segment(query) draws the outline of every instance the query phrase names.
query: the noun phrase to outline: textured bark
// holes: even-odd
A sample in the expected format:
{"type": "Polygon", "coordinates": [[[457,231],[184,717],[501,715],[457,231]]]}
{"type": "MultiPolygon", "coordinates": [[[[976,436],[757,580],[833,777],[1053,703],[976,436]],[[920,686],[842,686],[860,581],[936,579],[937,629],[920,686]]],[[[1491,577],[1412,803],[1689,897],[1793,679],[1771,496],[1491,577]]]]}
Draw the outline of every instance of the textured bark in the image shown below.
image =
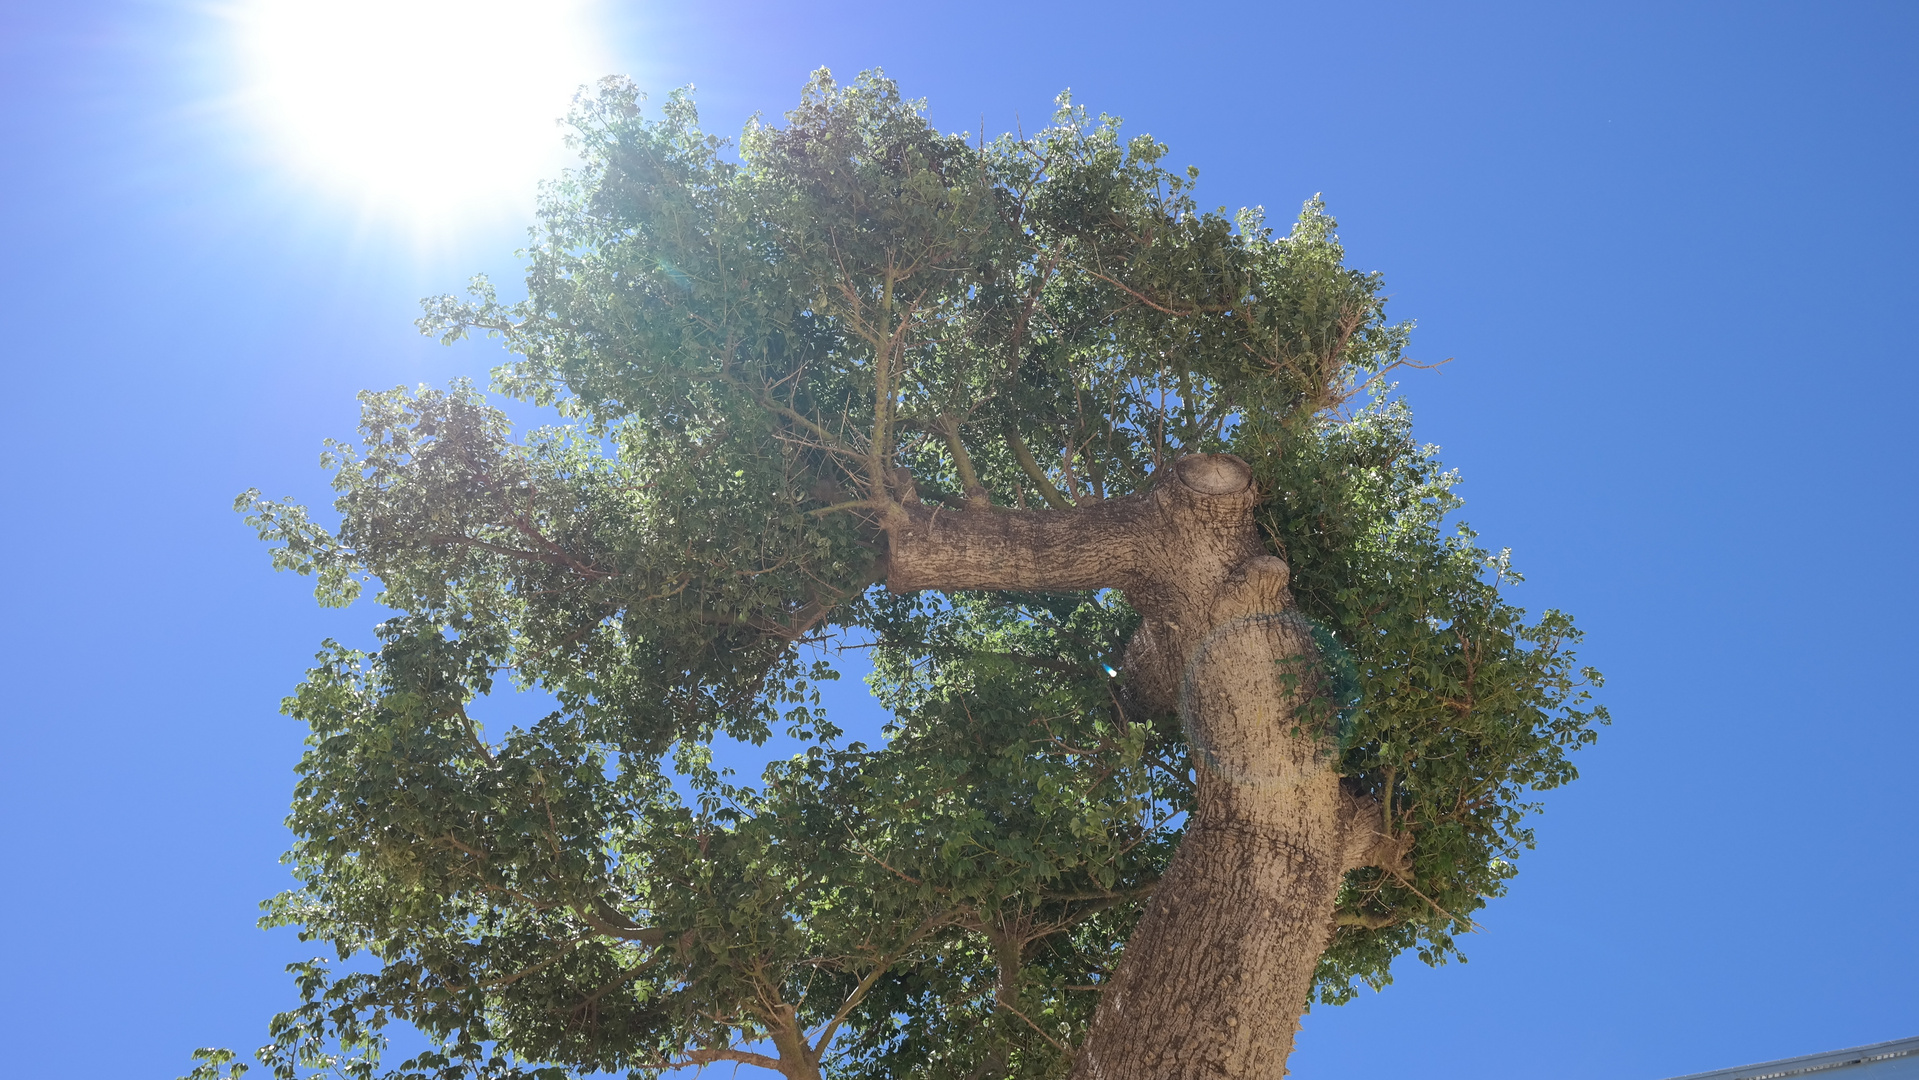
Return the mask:
{"type": "Polygon", "coordinates": [[[810,1045],[793,1007],[782,1003],[774,1009],[774,1022],[769,1025],[768,1034],[778,1053],[778,1069],[787,1080],[822,1080],[819,1066],[820,1048],[810,1045]]]}
{"type": "Polygon", "coordinates": [[[1287,565],[1266,552],[1252,518],[1257,496],[1246,464],[1231,455],[1195,455],[1176,462],[1150,491],[1074,509],[1030,512],[933,509],[908,502],[890,522],[889,588],[1056,590],[1119,588],[1144,619],[1125,655],[1128,676],[1148,702],[1180,712],[1198,772],[1197,802],[1186,835],[1102,998],[1092,1030],[1075,1061],[1073,1080],[1169,1080],[1281,1076],[1321,953],[1330,939],[1338,888],[1349,867],[1396,863],[1404,847],[1378,834],[1378,812],[1341,791],[1319,701],[1319,669],[1308,628],[1292,610],[1287,565]]]}

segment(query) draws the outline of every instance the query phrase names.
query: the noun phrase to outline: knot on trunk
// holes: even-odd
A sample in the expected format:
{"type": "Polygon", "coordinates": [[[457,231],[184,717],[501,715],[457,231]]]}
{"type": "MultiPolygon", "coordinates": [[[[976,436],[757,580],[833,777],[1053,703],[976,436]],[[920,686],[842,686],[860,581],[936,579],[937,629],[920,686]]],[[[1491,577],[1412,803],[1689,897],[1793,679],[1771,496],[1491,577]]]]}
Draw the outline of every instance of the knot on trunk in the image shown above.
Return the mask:
{"type": "Polygon", "coordinates": [[[1219,625],[1244,617],[1279,613],[1291,607],[1291,597],[1289,589],[1290,567],[1284,560],[1272,555],[1261,554],[1246,560],[1230,572],[1215,598],[1210,615],[1212,623],[1219,625]]]}

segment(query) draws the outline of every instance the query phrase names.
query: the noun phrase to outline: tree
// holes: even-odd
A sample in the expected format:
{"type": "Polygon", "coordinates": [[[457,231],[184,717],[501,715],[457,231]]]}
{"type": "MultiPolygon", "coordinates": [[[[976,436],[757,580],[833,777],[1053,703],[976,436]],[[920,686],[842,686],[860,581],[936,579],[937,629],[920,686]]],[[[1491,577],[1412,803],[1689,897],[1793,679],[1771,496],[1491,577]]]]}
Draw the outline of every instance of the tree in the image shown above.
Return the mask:
{"type": "MultiPolygon", "coordinates": [[[[372,963],[294,965],[304,1003],[277,1018],[261,1058],[282,1078],[330,1068],[371,1078],[389,1021],[409,1020],[432,1044],[387,1076],[552,1077],[714,1062],[757,1063],[791,1077],[1244,1077],[1281,1075],[1303,1009],[1385,984],[1401,951],[1440,963],[1531,841],[1528,794],[1573,778],[1568,756],[1601,721],[1565,615],[1526,616],[1501,595],[1517,574],[1449,519],[1460,503],[1383,376],[1403,363],[1408,326],[1387,322],[1379,276],[1351,270],[1317,199],[1282,236],[1253,212],[1203,213],[1158,144],[1063,102],[1051,128],[991,142],[940,134],[878,74],[841,86],[819,72],[784,126],[749,126],[734,163],[676,93],[650,118],[633,86],[610,79],[571,118],[582,165],[546,191],[520,303],[501,303],[489,282],[428,302],[421,328],[450,342],[481,330],[516,357],[493,373],[495,390],[564,416],[515,443],[506,415],[473,387],[364,394],[360,444],[329,444],[339,524],[326,528],[295,503],[241,497],[280,567],[316,575],[322,603],[347,604],[371,580],[390,611],[370,652],[330,642],[285,709],[311,729],[290,818],[299,888],[270,902],[266,919],[372,963]],[[892,716],[881,746],[849,742],[817,705],[832,646],[871,648],[873,688],[892,716]],[[749,786],[713,766],[716,737],[761,741],[782,726],[808,746],[749,786]],[[505,685],[550,696],[546,717],[493,735],[470,709],[505,685]]],[[[217,1077],[231,1056],[206,1050],[196,1076],[217,1077]]]]}

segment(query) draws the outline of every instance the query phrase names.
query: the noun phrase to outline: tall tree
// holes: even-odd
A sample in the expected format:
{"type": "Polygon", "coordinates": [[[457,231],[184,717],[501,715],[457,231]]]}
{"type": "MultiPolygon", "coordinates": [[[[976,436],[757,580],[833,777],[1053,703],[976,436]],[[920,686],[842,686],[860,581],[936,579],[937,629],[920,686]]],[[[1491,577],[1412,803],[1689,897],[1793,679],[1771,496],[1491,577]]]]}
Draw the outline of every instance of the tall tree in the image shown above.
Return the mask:
{"type": "MultiPolygon", "coordinates": [[[[783,126],[752,125],[732,162],[678,93],[649,118],[634,87],[609,80],[571,118],[582,165],[546,191],[519,303],[476,278],[469,299],[432,299],[421,327],[450,341],[483,330],[512,350],[494,389],[566,417],[515,442],[505,415],[472,387],[365,394],[359,445],[330,445],[338,525],[251,493],[240,500],[281,566],[317,575],[322,603],[347,604],[369,580],[391,612],[370,652],[330,643],[285,708],[311,729],[291,816],[300,887],[270,903],[267,919],[372,963],[295,965],[304,1003],[277,1018],[262,1058],[278,1076],[379,1074],[383,1026],[403,1018],[430,1044],[386,1075],[509,1078],[751,1062],[792,1077],[1264,1077],[1282,1074],[1302,1010],[1386,983],[1396,954],[1441,962],[1530,842],[1527,798],[1575,776],[1567,757],[1600,723],[1563,614],[1529,618],[1501,596],[1516,574],[1449,519],[1460,504],[1382,376],[1403,363],[1407,326],[1386,320],[1379,276],[1348,269],[1324,207],[1312,200],[1288,233],[1201,210],[1157,143],[1065,104],[1049,129],[990,142],[939,133],[879,75],[841,86],[820,72],[783,126]],[[830,645],[871,647],[874,691],[893,716],[879,746],[849,742],[817,705],[830,645]],[[780,727],[809,745],[749,786],[713,766],[715,739],[761,741],[780,727]],[[547,694],[552,710],[536,722],[490,734],[470,709],[503,686],[547,694]]],[[[224,1051],[202,1051],[201,1077],[236,1067],[224,1051]]]]}

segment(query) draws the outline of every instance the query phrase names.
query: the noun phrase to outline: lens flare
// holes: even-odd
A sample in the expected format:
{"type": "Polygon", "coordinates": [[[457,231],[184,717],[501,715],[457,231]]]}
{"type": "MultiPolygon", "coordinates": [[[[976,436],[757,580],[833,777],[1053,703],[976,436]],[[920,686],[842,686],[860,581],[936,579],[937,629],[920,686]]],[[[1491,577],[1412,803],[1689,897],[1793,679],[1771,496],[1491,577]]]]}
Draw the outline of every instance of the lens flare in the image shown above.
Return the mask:
{"type": "Polygon", "coordinates": [[[481,210],[526,207],[538,178],[552,173],[564,158],[558,121],[575,91],[611,70],[596,38],[592,0],[250,0],[232,13],[246,78],[244,99],[294,172],[382,210],[440,222],[481,210]]]}

